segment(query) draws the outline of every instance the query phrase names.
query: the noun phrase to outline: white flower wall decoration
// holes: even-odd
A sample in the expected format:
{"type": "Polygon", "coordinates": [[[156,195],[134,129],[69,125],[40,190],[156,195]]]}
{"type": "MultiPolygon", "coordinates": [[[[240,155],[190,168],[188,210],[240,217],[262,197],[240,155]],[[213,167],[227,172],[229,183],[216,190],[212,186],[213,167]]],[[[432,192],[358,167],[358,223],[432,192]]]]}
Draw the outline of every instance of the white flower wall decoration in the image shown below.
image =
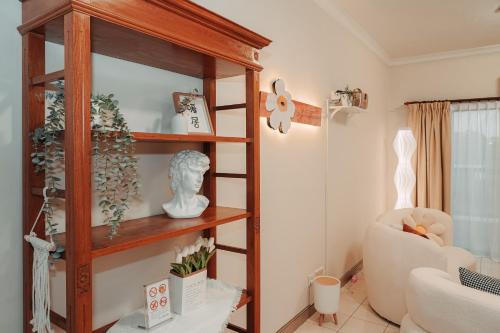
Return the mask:
{"type": "Polygon", "coordinates": [[[279,129],[280,133],[286,134],[291,125],[291,120],[295,113],[295,106],[289,92],[285,91],[285,84],[283,80],[279,79],[273,82],[273,87],[274,93],[268,93],[266,101],[266,110],[272,113],[268,119],[268,125],[274,129],[279,129]]]}

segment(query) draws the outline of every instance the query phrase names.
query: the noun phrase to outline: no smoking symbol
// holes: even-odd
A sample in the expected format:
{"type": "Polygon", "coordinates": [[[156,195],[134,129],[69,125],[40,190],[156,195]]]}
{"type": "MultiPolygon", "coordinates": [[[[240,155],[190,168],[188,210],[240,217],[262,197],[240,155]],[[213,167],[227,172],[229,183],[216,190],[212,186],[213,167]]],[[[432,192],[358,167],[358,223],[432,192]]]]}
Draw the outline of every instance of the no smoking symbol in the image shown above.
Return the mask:
{"type": "Polygon", "coordinates": [[[157,295],[158,291],[156,287],[154,287],[150,289],[149,294],[150,297],[155,297],[157,295]]]}
{"type": "Polygon", "coordinates": [[[158,301],[155,300],[151,302],[150,307],[150,308],[152,311],[156,311],[158,307],[158,301]]]}

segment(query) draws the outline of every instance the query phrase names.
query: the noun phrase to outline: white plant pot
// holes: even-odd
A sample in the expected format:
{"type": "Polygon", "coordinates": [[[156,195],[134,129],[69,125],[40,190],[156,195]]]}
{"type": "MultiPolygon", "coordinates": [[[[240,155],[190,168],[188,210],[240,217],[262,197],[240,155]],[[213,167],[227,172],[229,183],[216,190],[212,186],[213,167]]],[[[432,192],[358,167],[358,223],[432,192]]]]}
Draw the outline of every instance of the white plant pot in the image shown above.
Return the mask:
{"type": "Polygon", "coordinates": [[[170,275],[169,287],[171,306],[172,312],[182,315],[197,308],[206,301],[207,269],[195,272],[185,277],[181,277],[171,272],[170,275]]]}
{"type": "Polygon", "coordinates": [[[172,118],[171,123],[171,130],[173,134],[188,134],[188,125],[189,117],[183,113],[176,113],[174,117],[172,118]]]}
{"type": "Polygon", "coordinates": [[[338,310],[339,306],[340,290],[341,283],[338,279],[330,276],[319,276],[314,279],[312,284],[313,288],[314,300],[314,306],[317,311],[321,314],[336,314],[338,310]]]}

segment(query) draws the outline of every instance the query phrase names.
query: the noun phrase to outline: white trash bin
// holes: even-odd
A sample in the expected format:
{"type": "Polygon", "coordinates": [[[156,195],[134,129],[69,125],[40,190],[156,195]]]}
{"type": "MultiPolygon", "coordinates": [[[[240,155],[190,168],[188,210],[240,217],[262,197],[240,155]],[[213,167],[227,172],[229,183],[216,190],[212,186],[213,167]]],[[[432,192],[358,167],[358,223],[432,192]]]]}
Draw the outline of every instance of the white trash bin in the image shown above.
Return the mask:
{"type": "Polygon", "coordinates": [[[314,299],[314,306],[317,312],[320,314],[319,319],[319,325],[321,326],[325,319],[325,315],[331,314],[336,325],[337,325],[337,314],[339,306],[340,290],[341,285],[340,280],[334,277],[328,276],[317,276],[312,283],[314,299]]]}

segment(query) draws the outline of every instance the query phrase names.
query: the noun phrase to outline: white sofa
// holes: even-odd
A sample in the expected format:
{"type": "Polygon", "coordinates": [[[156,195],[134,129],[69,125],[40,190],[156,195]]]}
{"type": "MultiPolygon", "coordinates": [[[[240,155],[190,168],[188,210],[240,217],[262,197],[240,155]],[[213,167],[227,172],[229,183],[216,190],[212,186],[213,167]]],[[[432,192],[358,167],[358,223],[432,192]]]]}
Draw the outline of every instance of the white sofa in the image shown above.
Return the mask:
{"type": "Polygon", "coordinates": [[[418,268],[411,271],[406,292],[406,301],[409,313],[403,318],[400,333],[500,333],[500,296],[484,292],[464,286],[454,281],[448,273],[433,268],[418,268]]]}
{"type": "Polygon", "coordinates": [[[389,211],[378,218],[376,223],[369,226],[366,235],[363,250],[363,267],[366,283],[368,301],[374,310],[383,317],[395,323],[400,324],[407,311],[405,300],[405,292],[410,271],[418,267],[430,267],[449,272],[458,281],[458,267],[465,267],[475,271],[475,259],[468,251],[452,246],[453,240],[453,230],[450,216],[438,210],[422,208],[415,208],[416,213],[444,226],[444,230],[440,236],[444,243],[442,247],[433,241],[413,234],[402,231],[403,218],[414,213],[414,209],[403,209],[389,211]]]}

